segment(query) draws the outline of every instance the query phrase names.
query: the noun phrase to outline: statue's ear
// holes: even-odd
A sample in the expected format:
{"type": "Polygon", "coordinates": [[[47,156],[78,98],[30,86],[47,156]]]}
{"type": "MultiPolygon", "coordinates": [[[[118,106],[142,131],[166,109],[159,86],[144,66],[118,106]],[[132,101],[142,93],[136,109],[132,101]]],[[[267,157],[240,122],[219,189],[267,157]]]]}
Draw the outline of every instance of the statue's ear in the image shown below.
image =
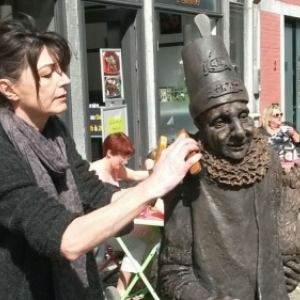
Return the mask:
{"type": "Polygon", "coordinates": [[[203,118],[199,117],[195,118],[194,117],[194,122],[195,126],[199,129],[200,130],[198,131],[203,130],[203,118]]]}
{"type": "Polygon", "coordinates": [[[202,121],[200,121],[197,117],[195,120],[194,118],[194,123],[198,130],[197,136],[201,141],[203,137],[204,128],[204,125],[202,121]]]}

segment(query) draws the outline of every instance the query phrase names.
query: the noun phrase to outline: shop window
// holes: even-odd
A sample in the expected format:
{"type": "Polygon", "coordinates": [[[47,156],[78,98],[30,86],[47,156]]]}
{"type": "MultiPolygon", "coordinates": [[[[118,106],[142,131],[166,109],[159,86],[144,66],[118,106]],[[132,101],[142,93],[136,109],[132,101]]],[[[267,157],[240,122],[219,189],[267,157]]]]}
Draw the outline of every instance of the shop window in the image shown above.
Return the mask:
{"type": "MultiPolygon", "coordinates": [[[[157,12],[157,37],[158,41],[157,64],[157,78],[158,94],[160,113],[160,133],[167,136],[170,141],[174,140],[179,130],[184,128],[191,133],[195,133],[197,130],[189,114],[188,105],[189,99],[185,82],[184,70],[182,65],[181,52],[185,44],[191,42],[199,37],[199,32],[197,28],[194,24],[194,15],[172,14],[171,13],[157,12]]],[[[212,34],[215,34],[216,23],[216,19],[211,19],[211,25],[213,29],[212,34]]]]}

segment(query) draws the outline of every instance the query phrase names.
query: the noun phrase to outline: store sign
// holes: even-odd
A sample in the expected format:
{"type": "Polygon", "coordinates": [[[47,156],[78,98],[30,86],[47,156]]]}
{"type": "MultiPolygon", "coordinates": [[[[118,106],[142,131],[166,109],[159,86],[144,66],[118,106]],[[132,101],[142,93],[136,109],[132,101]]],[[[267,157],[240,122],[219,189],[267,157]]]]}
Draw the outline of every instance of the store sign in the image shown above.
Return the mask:
{"type": "Polygon", "coordinates": [[[156,0],[156,4],[171,8],[174,7],[183,7],[191,9],[194,8],[198,10],[204,10],[214,12],[220,12],[220,1],[222,0],[156,0]]]}
{"type": "Polygon", "coordinates": [[[102,135],[102,124],[101,107],[98,105],[100,104],[89,104],[89,132],[91,137],[101,137],[102,135]]]}

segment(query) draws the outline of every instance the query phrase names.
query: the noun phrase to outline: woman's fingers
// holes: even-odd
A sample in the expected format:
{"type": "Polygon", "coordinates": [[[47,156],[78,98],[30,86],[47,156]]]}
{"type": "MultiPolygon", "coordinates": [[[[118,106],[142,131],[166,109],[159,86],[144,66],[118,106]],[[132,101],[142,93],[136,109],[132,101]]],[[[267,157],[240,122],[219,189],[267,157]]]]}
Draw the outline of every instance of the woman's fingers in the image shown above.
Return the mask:
{"type": "MultiPolygon", "coordinates": [[[[184,132],[179,135],[176,139],[169,147],[164,149],[165,150],[160,149],[160,154],[158,158],[162,157],[160,164],[164,161],[169,161],[173,160],[176,162],[169,162],[170,166],[169,167],[172,172],[180,172],[182,167],[185,175],[187,168],[191,174],[198,174],[201,170],[201,165],[199,162],[201,156],[199,153],[199,143],[192,139],[184,132]],[[178,163],[183,165],[179,166],[178,167],[178,163]]],[[[145,162],[145,166],[147,170],[151,170],[154,166],[159,160],[159,159],[155,161],[147,159],[145,162]]],[[[156,167],[157,170],[159,167],[156,167]]]]}
{"type": "Polygon", "coordinates": [[[145,164],[145,169],[148,171],[152,170],[154,166],[155,162],[153,159],[148,159],[150,158],[146,159],[145,164]]]}
{"type": "Polygon", "coordinates": [[[293,135],[294,133],[294,128],[290,126],[288,126],[287,129],[287,131],[289,135],[293,135]]]}
{"type": "Polygon", "coordinates": [[[190,138],[186,138],[179,136],[168,148],[162,151],[160,158],[155,164],[152,176],[150,176],[154,186],[160,191],[159,197],[163,196],[167,192],[173,189],[184,177],[192,165],[196,162],[200,160],[201,156],[199,152],[199,148],[198,143],[194,140],[190,138]],[[193,156],[187,159],[186,158],[190,152],[197,152],[193,156]]]}
{"type": "Polygon", "coordinates": [[[166,155],[170,154],[174,156],[175,156],[179,155],[180,157],[185,159],[190,152],[195,151],[199,152],[199,146],[197,142],[193,139],[191,138],[187,138],[182,134],[176,138],[176,140],[165,150],[164,150],[162,154],[166,155]]]}

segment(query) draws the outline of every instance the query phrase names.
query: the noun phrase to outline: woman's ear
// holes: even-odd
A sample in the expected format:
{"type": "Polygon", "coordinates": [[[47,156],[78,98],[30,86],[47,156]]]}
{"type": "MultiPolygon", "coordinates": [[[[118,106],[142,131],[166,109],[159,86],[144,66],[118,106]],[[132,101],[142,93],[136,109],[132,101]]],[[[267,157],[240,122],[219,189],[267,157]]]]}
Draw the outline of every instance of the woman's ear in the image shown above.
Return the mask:
{"type": "Polygon", "coordinates": [[[12,86],[12,82],[10,80],[6,79],[0,79],[0,91],[8,100],[15,101],[19,100],[19,97],[15,92],[12,86]]]}
{"type": "Polygon", "coordinates": [[[106,158],[107,157],[109,158],[113,156],[112,151],[110,150],[108,150],[106,154],[106,158]]]}

